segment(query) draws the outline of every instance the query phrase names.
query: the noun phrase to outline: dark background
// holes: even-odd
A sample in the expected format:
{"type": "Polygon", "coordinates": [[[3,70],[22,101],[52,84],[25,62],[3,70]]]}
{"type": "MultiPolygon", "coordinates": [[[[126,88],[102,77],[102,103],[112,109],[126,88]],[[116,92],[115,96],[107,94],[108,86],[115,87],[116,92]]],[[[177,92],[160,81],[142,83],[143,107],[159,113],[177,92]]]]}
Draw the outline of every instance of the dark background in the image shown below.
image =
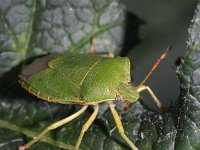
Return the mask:
{"type": "MultiPolygon", "coordinates": [[[[141,42],[134,49],[129,52],[128,56],[132,59],[133,65],[131,72],[134,80],[134,84],[137,85],[142,81],[154,63],[160,56],[164,52],[166,48],[172,44],[173,48],[166,58],[153,73],[146,83],[151,88],[161,101],[167,104],[173,104],[176,100],[179,94],[179,81],[176,74],[176,66],[175,64],[178,59],[179,58],[184,56],[186,51],[187,46],[188,34],[188,28],[192,19],[197,2],[196,0],[170,0],[166,1],[162,0],[124,0],[120,2],[125,4],[129,11],[133,12],[136,15],[145,21],[145,24],[141,26],[140,30],[140,34],[141,42]]],[[[143,100],[146,104],[155,106],[153,102],[147,94],[142,94],[143,100]]]]}

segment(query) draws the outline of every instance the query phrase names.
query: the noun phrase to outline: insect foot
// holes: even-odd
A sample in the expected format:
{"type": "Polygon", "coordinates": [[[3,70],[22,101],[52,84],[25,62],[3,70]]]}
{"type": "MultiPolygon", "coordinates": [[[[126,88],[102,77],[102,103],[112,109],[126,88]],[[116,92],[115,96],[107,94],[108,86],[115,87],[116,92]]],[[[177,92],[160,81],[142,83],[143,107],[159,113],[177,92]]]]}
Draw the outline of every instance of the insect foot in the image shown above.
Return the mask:
{"type": "Polygon", "coordinates": [[[169,106],[167,105],[162,104],[160,107],[160,111],[163,112],[167,111],[169,108],[169,106]]]}

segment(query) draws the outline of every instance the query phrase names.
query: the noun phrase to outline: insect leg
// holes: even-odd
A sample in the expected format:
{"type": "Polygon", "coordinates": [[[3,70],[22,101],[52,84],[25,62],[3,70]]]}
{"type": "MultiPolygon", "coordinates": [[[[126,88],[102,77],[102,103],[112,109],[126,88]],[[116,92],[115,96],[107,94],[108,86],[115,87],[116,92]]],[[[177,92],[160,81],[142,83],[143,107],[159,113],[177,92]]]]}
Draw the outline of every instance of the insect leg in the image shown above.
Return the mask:
{"type": "Polygon", "coordinates": [[[132,143],[132,141],[126,136],[124,132],[124,128],[123,128],[121,120],[117,112],[114,107],[113,103],[109,103],[110,108],[115,121],[119,132],[120,134],[123,138],[129,145],[133,150],[138,150],[138,148],[134,145],[136,144],[132,143]]]}
{"type": "Polygon", "coordinates": [[[87,106],[83,106],[80,110],[73,114],[65,118],[54,123],[50,125],[46,128],[31,141],[24,145],[25,146],[21,146],[17,149],[19,150],[23,150],[27,149],[36,142],[45,134],[51,130],[55,129],[71,121],[82,114],[87,108],[89,106],[85,105],[87,106]]]}
{"type": "Polygon", "coordinates": [[[102,55],[108,55],[109,58],[113,58],[114,56],[114,54],[110,51],[106,51],[108,52],[95,52],[95,54],[102,55]]]}
{"type": "Polygon", "coordinates": [[[98,113],[99,109],[99,105],[95,105],[94,112],[93,113],[87,121],[83,126],[80,134],[75,147],[75,150],[78,150],[83,137],[85,133],[91,125],[96,117],[98,113]]]}
{"type": "Polygon", "coordinates": [[[151,89],[147,86],[143,85],[136,87],[137,92],[140,93],[142,91],[147,90],[153,99],[155,103],[156,103],[159,108],[159,109],[163,110],[162,109],[166,107],[167,106],[162,105],[151,89]]]}
{"type": "Polygon", "coordinates": [[[114,55],[111,51],[103,52],[95,52],[95,49],[96,41],[95,37],[92,37],[90,41],[90,43],[89,54],[93,54],[102,55],[108,55],[108,57],[113,58],[114,56],[114,55]]]}
{"type": "Polygon", "coordinates": [[[90,41],[89,54],[94,54],[95,52],[96,39],[93,37],[90,39],[90,41]]]}

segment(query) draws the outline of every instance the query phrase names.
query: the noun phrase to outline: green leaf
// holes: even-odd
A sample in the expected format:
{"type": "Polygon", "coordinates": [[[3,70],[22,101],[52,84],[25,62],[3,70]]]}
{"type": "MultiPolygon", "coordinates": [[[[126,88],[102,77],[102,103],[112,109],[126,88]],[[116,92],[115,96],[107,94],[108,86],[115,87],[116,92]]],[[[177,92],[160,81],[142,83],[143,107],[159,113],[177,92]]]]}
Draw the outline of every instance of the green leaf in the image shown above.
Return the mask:
{"type": "MultiPolygon", "coordinates": [[[[96,51],[112,51],[117,55],[122,49],[124,54],[129,49],[138,41],[137,33],[140,21],[137,17],[127,12],[123,5],[116,0],[70,0],[66,1],[62,0],[41,1],[33,0],[1,0],[0,3],[0,133],[0,149],[14,149],[30,140],[51,123],[68,116],[78,110],[82,106],[70,105],[65,105],[48,103],[40,100],[29,94],[17,84],[18,76],[22,67],[31,62],[34,58],[51,53],[63,53],[68,51],[73,52],[88,52],[90,37],[96,37],[96,51]],[[130,37],[132,42],[123,40],[127,38],[126,33],[130,37]]],[[[81,145],[81,149],[87,150],[92,149],[126,149],[127,147],[122,139],[118,139],[111,135],[112,131],[116,134],[114,121],[112,118],[110,111],[106,111],[103,116],[96,120],[85,136],[81,145]]],[[[31,149],[72,149],[78,137],[82,126],[93,111],[92,106],[87,112],[74,121],[45,135],[40,141],[31,147],[31,149]]]]}

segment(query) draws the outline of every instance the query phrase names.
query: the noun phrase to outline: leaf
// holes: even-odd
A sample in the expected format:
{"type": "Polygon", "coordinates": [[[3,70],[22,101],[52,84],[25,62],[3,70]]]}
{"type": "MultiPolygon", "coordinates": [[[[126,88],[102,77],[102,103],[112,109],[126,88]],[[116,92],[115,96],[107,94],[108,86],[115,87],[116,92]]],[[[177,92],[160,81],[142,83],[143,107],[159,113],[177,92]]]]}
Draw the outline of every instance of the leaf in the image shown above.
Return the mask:
{"type": "MultiPolygon", "coordinates": [[[[129,13],[117,0],[113,1],[109,0],[70,0],[66,1],[60,0],[43,1],[29,0],[25,1],[21,0],[1,0],[0,3],[0,128],[0,149],[15,149],[19,146],[30,140],[51,123],[68,116],[78,110],[82,106],[70,105],[64,105],[48,103],[40,100],[29,94],[24,90],[20,86],[17,82],[19,74],[24,66],[37,57],[51,53],[63,53],[68,51],[73,52],[87,52],[89,47],[89,41],[94,35],[97,40],[96,47],[96,51],[108,51],[113,50],[117,55],[122,49],[124,53],[134,45],[138,41],[137,34],[138,28],[140,21],[137,17],[129,13]],[[132,43],[124,41],[126,33],[131,39],[132,43]]],[[[72,149],[78,137],[82,126],[91,114],[93,110],[91,109],[74,121],[45,135],[40,142],[36,143],[31,149],[72,149]]],[[[115,124],[110,124],[112,118],[110,112],[106,111],[103,115],[105,118],[99,117],[92,126],[84,137],[80,148],[86,150],[97,148],[95,149],[124,149],[128,147],[110,136],[109,130],[115,129],[115,124]],[[106,120],[110,120],[108,124],[106,120]]]]}
{"type": "Polygon", "coordinates": [[[180,66],[177,70],[181,84],[181,92],[179,98],[175,107],[171,109],[168,113],[155,115],[156,114],[145,114],[143,113],[145,121],[142,122],[139,133],[141,137],[137,142],[138,146],[142,149],[146,149],[161,150],[159,149],[189,150],[200,149],[200,144],[199,142],[200,138],[199,125],[200,127],[199,116],[200,108],[199,101],[199,76],[200,78],[199,62],[200,54],[199,56],[200,46],[199,42],[200,32],[199,24],[200,10],[199,11],[200,2],[197,6],[191,27],[189,29],[189,36],[188,49],[186,54],[180,66]]]}
{"type": "Polygon", "coordinates": [[[197,6],[194,17],[192,21],[192,24],[189,30],[189,40],[188,45],[189,47],[185,57],[180,68],[178,69],[178,73],[180,77],[183,96],[180,102],[180,106],[182,107],[182,111],[180,111],[180,113],[179,128],[180,132],[178,132],[176,140],[177,141],[177,149],[183,149],[181,148],[190,149],[200,149],[200,142],[199,144],[200,137],[200,133],[199,129],[200,125],[199,119],[200,108],[200,104],[199,93],[200,89],[199,87],[200,83],[199,79],[200,75],[200,70],[199,66],[200,64],[199,60],[200,56],[200,42],[199,44],[200,32],[199,24],[200,10],[199,11],[200,2],[197,6]],[[182,147],[178,146],[181,142],[182,143],[182,147]]]}
{"type": "Polygon", "coordinates": [[[88,50],[89,42],[90,38],[94,35],[97,39],[96,49],[100,51],[115,50],[124,44],[123,37],[124,32],[123,28],[125,20],[125,15],[124,8],[116,1],[106,1],[102,0],[94,1],[85,0],[81,2],[77,0],[72,0],[65,2],[63,0],[55,1],[41,1],[29,0],[25,2],[21,0],[15,1],[10,1],[2,0],[0,8],[1,15],[0,16],[0,41],[1,47],[0,64],[1,74],[18,64],[25,59],[49,53],[62,53],[65,51],[79,51],[83,52],[88,50]]]}

